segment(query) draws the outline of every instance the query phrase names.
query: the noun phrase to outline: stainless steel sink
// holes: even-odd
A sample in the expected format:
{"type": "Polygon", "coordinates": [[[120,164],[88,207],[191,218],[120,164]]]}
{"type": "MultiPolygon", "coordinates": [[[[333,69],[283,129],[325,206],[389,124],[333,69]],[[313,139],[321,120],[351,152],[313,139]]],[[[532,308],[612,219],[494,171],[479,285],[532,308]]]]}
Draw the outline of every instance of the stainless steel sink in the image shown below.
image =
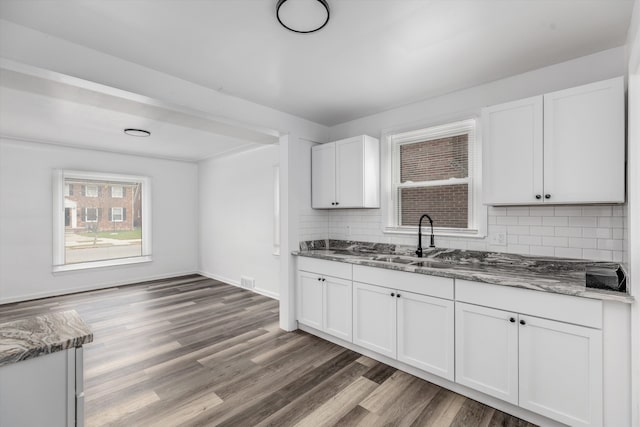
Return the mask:
{"type": "Polygon", "coordinates": [[[413,266],[419,267],[434,268],[451,268],[453,264],[439,262],[435,261],[424,260],[422,261],[415,261],[411,262],[412,267],[413,266]]]}
{"type": "Polygon", "coordinates": [[[389,262],[393,263],[404,264],[410,264],[415,261],[414,260],[409,258],[405,258],[397,256],[379,256],[374,259],[377,261],[389,262]]]}

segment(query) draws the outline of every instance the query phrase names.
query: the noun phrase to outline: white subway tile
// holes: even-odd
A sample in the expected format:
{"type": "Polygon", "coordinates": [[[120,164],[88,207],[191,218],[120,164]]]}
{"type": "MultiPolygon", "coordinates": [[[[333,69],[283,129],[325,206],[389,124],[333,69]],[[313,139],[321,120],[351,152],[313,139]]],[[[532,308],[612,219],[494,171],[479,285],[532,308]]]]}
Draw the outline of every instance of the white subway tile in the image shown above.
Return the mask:
{"type": "Polygon", "coordinates": [[[617,262],[624,262],[624,252],[622,251],[613,251],[612,256],[612,261],[617,262]]]}
{"type": "Polygon", "coordinates": [[[531,235],[550,236],[554,236],[554,227],[548,226],[532,226],[531,225],[530,230],[531,235]]]}
{"type": "Polygon", "coordinates": [[[482,251],[486,251],[487,249],[487,242],[478,240],[476,241],[470,241],[467,246],[468,251],[469,250],[482,251]]]}
{"type": "Polygon", "coordinates": [[[612,236],[610,236],[614,239],[622,239],[625,237],[624,232],[624,230],[619,228],[615,228],[611,230],[612,232],[612,236]]]}
{"type": "Polygon", "coordinates": [[[531,255],[544,256],[555,256],[555,252],[553,247],[541,246],[530,246],[530,253],[531,255]]]}
{"type": "Polygon", "coordinates": [[[557,237],[545,236],[544,235],[542,244],[545,246],[566,247],[568,246],[568,238],[566,237],[557,237]]]}
{"type": "Polygon", "coordinates": [[[517,245],[519,240],[518,237],[518,235],[510,235],[510,233],[507,237],[507,244],[510,245],[517,245]]]}
{"type": "Polygon", "coordinates": [[[507,208],[503,207],[498,207],[490,206],[488,212],[489,215],[500,216],[506,216],[507,214],[507,208]]]}
{"type": "Polygon", "coordinates": [[[487,244],[487,251],[494,252],[506,252],[507,246],[505,245],[493,245],[489,244],[488,246],[487,244]]]}
{"type": "Polygon", "coordinates": [[[583,228],[583,237],[594,238],[611,238],[612,233],[612,229],[608,228],[583,228]]]}
{"type": "Polygon", "coordinates": [[[529,208],[527,207],[508,207],[507,210],[507,216],[529,216],[529,208]]]}
{"type": "Polygon", "coordinates": [[[623,221],[621,217],[598,217],[598,227],[620,228],[624,227],[623,226],[623,221]]]}
{"type": "Polygon", "coordinates": [[[538,206],[534,207],[530,207],[529,210],[529,215],[534,216],[554,216],[554,207],[552,206],[538,206]]]}
{"type": "Polygon", "coordinates": [[[490,225],[497,224],[497,217],[495,216],[488,216],[488,224],[490,225]]]}
{"type": "Polygon", "coordinates": [[[574,248],[582,248],[593,249],[597,248],[597,240],[595,239],[583,238],[569,238],[569,247],[574,248]]]}
{"type": "Polygon", "coordinates": [[[582,215],[582,211],[580,207],[570,206],[556,206],[554,210],[556,216],[580,216],[582,215]]]}
{"type": "Polygon", "coordinates": [[[521,225],[542,225],[542,217],[531,216],[529,217],[518,217],[518,223],[521,225]]]}
{"type": "Polygon", "coordinates": [[[626,216],[625,207],[626,206],[613,206],[612,209],[612,215],[617,217],[626,216]]]}
{"type": "Polygon", "coordinates": [[[517,225],[518,223],[518,217],[506,216],[498,216],[497,219],[497,224],[500,225],[517,225]]]}
{"type": "Polygon", "coordinates": [[[526,235],[530,234],[530,228],[529,226],[517,225],[510,225],[508,226],[507,227],[507,233],[509,234],[526,235]]]}
{"type": "Polygon", "coordinates": [[[597,248],[599,249],[610,250],[614,250],[621,251],[623,248],[623,241],[621,240],[605,239],[599,239],[597,242],[597,248]]]}
{"type": "Polygon", "coordinates": [[[586,259],[596,260],[603,261],[612,261],[613,257],[612,251],[607,250],[585,249],[583,251],[583,257],[586,259]]]}
{"type": "Polygon", "coordinates": [[[555,227],[555,235],[559,237],[582,237],[582,228],[576,227],[555,227]]]}
{"type": "Polygon", "coordinates": [[[596,227],[597,225],[597,217],[569,217],[569,225],[575,227],[596,227]]]}
{"type": "Polygon", "coordinates": [[[542,245],[542,237],[540,236],[525,236],[522,235],[518,236],[518,244],[535,245],[542,245]]]}
{"type": "Polygon", "coordinates": [[[583,257],[583,251],[582,249],[574,248],[566,248],[556,247],[554,253],[555,257],[573,258],[577,258],[579,259],[583,257]]]}
{"type": "Polygon", "coordinates": [[[582,216],[612,216],[612,206],[587,206],[582,208],[582,216]]]}
{"type": "Polygon", "coordinates": [[[548,226],[567,226],[569,222],[569,218],[560,216],[556,216],[552,217],[543,217],[543,225],[548,226]]]}

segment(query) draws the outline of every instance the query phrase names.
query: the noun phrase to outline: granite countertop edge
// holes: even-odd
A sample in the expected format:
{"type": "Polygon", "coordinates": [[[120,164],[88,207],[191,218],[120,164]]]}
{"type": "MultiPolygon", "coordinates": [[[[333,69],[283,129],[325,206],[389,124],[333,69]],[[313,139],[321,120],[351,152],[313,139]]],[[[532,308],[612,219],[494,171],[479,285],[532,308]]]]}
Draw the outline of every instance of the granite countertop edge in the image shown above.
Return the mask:
{"type": "Polygon", "coordinates": [[[75,310],[61,312],[49,313],[11,321],[0,324],[0,367],[11,364],[68,349],[82,346],[93,341],[93,333],[75,310]]]}
{"type": "MultiPolygon", "coordinates": [[[[381,261],[371,260],[372,253],[353,254],[347,255],[337,254],[332,250],[326,249],[292,251],[291,255],[315,258],[352,264],[420,274],[479,282],[496,285],[505,286],[585,298],[619,302],[631,304],[635,301],[634,297],[626,293],[593,288],[588,288],[583,284],[578,283],[575,276],[568,274],[565,280],[557,274],[547,278],[544,273],[536,273],[528,277],[519,277],[522,271],[514,271],[514,273],[506,273],[497,269],[493,272],[488,268],[484,269],[490,271],[473,271],[473,269],[464,269],[464,266],[451,263],[452,268],[445,269],[424,267],[381,261]]],[[[429,261],[428,257],[423,259],[429,261]]],[[[382,253],[378,255],[386,255],[382,253]]]]}

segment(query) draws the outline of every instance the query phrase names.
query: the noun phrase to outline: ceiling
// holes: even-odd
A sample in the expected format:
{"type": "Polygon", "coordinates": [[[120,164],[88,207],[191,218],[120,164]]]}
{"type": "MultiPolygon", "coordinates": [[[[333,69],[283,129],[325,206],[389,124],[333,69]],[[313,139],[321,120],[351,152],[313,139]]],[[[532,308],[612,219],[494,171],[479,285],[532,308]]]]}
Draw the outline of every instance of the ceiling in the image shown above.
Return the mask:
{"type": "Polygon", "coordinates": [[[50,72],[34,70],[32,74],[11,70],[11,64],[6,61],[0,64],[0,135],[18,139],[91,149],[189,161],[196,161],[254,148],[264,144],[278,143],[277,134],[223,121],[200,112],[158,102],[138,95],[50,72]],[[132,137],[124,134],[124,128],[138,128],[150,131],[152,136],[146,138],[132,137]]]}
{"type": "Polygon", "coordinates": [[[290,32],[279,26],[275,16],[275,0],[138,0],[116,1],[92,0],[1,0],[0,14],[2,18],[207,87],[330,126],[409,103],[517,74],[624,44],[634,0],[329,0],[332,14],[328,26],[316,33],[303,35],[290,32]]]}

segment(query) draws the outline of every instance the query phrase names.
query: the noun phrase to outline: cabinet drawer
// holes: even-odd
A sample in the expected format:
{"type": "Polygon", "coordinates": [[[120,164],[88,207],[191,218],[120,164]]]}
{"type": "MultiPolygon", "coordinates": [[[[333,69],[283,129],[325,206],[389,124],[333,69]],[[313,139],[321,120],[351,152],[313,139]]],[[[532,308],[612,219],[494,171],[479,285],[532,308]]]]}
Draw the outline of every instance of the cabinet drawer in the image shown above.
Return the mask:
{"type": "Polygon", "coordinates": [[[563,295],[510,287],[456,279],[455,287],[456,295],[456,301],[458,301],[546,318],[599,329],[602,329],[602,303],[598,300],[563,295]]]}
{"type": "Polygon", "coordinates": [[[352,278],[352,266],[351,264],[314,258],[298,256],[297,259],[297,264],[298,270],[308,271],[322,275],[336,277],[351,280],[352,278]]]}
{"type": "Polygon", "coordinates": [[[353,280],[359,282],[372,284],[419,294],[448,299],[453,299],[453,279],[415,273],[403,272],[379,268],[355,265],[353,267],[353,280]]]}

